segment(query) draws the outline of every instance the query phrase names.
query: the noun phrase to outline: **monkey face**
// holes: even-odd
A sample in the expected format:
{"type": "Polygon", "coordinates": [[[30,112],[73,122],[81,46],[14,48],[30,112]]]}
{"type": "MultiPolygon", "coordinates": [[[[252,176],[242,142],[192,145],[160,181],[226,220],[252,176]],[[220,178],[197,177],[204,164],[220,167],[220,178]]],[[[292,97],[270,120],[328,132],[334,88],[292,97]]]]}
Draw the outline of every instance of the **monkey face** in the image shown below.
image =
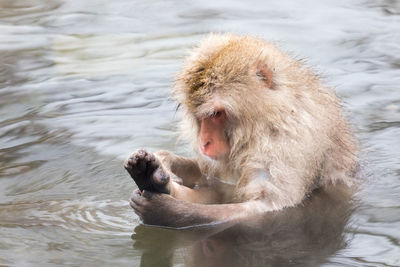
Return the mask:
{"type": "Polygon", "coordinates": [[[225,133],[225,126],[227,122],[227,117],[226,113],[224,109],[216,109],[210,115],[202,116],[199,120],[199,133],[198,140],[200,149],[203,154],[213,159],[217,160],[225,157],[229,152],[229,144],[228,139],[225,133]]]}

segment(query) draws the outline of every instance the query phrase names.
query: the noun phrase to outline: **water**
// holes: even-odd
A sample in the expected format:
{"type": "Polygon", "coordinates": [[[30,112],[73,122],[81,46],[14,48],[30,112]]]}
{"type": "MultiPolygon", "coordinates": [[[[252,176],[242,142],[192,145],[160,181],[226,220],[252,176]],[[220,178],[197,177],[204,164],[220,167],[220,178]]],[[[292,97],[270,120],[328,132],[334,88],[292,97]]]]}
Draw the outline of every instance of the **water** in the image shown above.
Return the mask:
{"type": "Polygon", "coordinates": [[[167,266],[171,265],[206,266],[246,266],[290,266],[400,266],[400,10],[400,2],[394,0],[263,1],[154,1],[0,0],[0,265],[9,266],[139,266],[167,266]],[[175,104],[169,97],[170,88],[188,50],[210,31],[256,35],[276,42],[285,49],[303,58],[326,78],[344,100],[348,118],[353,124],[362,148],[363,175],[366,182],[359,194],[359,208],[352,212],[347,201],[331,195],[316,196],[311,212],[296,209],[258,220],[252,227],[236,226],[215,235],[215,229],[177,231],[140,226],[127,201],[134,184],[122,168],[123,159],[132,151],[143,146],[151,150],[166,149],[184,155],[190,154],[190,148],[177,139],[175,104]]]}

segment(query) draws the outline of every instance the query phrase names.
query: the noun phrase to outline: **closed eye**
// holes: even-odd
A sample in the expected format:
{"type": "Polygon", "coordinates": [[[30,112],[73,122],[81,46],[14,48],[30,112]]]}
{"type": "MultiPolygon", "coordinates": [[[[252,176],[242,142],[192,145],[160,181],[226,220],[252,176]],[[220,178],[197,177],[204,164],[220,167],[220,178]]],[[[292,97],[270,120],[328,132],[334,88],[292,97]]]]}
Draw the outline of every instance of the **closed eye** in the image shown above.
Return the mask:
{"type": "Polygon", "coordinates": [[[218,118],[219,117],[223,114],[222,113],[221,111],[214,111],[212,115],[212,117],[218,118]]]}

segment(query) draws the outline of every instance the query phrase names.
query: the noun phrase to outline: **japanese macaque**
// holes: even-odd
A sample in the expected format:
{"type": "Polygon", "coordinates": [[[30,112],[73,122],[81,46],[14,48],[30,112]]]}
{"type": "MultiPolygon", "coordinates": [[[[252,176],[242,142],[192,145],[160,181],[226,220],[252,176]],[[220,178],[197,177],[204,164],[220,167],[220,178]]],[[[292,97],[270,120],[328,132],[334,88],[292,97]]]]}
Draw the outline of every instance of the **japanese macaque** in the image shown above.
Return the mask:
{"type": "Polygon", "coordinates": [[[174,95],[179,104],[183,116],[183,135],[191,138],[196,156],[192,159],[184,158],[163,150],[154,154],[144,150],[133,153],[125,163],[125,167],[138,186],[131,196],[130,205],[145,224],[179,227],[230,221],[237,221],[248,217],[299,205],[315,189],[341,184],[351,188],[356,184],[354,173],[356,168],[355,143],[347,123],[341,114],[339,102],[333,93],[321,83],[319,77],[301,63],[279,50],[275,45],[256,38],[226,34],[211,34],[192,52],[176,80],[174,95]]]}

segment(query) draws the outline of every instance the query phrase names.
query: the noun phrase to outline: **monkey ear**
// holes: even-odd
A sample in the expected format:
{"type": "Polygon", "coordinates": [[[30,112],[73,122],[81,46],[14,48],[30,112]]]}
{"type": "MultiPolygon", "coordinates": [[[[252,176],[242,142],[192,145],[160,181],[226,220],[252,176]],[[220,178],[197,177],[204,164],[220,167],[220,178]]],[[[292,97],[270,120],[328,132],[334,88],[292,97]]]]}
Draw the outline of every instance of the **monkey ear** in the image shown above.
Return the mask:
{"type": "Polygon", "coordinates": [[[268,88],[273,89],[273,71],[264,63],[260,61],[257,61],[255,65],[255,71],[258,78],[262,80],[266,84],[268,88]]]}

